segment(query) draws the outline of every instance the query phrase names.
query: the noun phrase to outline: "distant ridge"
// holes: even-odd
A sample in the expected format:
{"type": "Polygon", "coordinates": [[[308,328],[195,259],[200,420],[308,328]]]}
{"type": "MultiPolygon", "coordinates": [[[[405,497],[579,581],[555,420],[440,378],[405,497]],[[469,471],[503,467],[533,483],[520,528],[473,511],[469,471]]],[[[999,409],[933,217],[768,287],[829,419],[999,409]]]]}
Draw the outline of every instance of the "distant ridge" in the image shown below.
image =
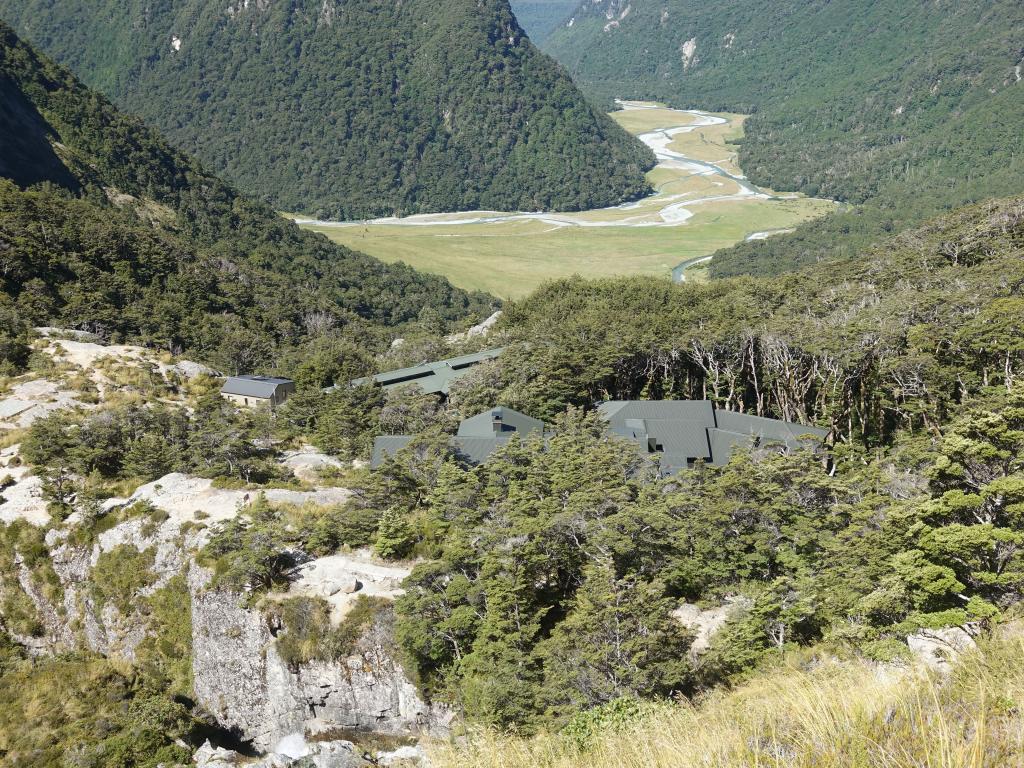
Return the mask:
{"type": "Polygon", "coordinates": [[[512,8],[519,22],[535,43],[542,44],[548,37],[552,33],[567,20],[577,4],[577,0],[511,0],[512,8]]]}
{"type": "Polygon", "coordinates": [[[0,16],[125,109],[137,114],[231,182],[282,210],[309,214],[322,219],[352,219],[483,208],[505,210],[576,210],[617,204],[645,193],[644,171],[654,163],[648,150],[585,100],[561,68],[533,46],[516,21],[506,0],[263,0],[256,2],[217,0],[1,0],[0,16]]]}
{"type": "Polygon", "coordinates": [[[711,267],[713,275],[778,272],[820,259],[853,254],[858,247],[945,210],[990,197],[1020,193],[1024,185],[1024,5],[1017,0],[712,0],[635,0],[586,0],[572,13],[572,24],[559,27],[544,44],[590,96],[609,105],[614,97],[654,98],[676,106],[751,113],[740,149],[740,165],[756,184],[782,191],[800,191],[853,204],[858,207],[801,227],[796,233],[736,247],[715,257],[711,267]]]}
{"type": "Polygon", "coordinates": [[[0,22],[0,294],[0,317],[33,324],[85,329],[111,340],[135,340],[171,351],[189,351],[231,372],[267,367],[292,348],[336,328],[360,328],[365,345],[377,335],[391,339],[390,328],[418,320],[425,309],[445,327],[491,314],[493,299],[480,294],[470,295],[437,276],[420,274],[402,265],[390,266],[301,230],[264,205],[252,202],[170,146],[136,119],[121,114],[105,98],[83,86],[64,68],[45,59],[0,22]]]}

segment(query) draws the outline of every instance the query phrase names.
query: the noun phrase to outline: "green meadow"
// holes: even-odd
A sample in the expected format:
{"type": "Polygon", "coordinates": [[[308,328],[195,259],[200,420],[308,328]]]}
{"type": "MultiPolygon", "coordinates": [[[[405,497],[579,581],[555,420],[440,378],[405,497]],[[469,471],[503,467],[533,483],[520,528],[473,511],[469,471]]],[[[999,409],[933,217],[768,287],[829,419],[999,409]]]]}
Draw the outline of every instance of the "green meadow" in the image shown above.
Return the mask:
{"type": "MultiPolygon", "coordinates": [[[[647,177],[656,193],[633,206],[550,216],[553,220],[522,219],[493,222],[444,224],[445,220],[473,218],[471,214],[441,215],[418,219],[434,223],[417,225],[378,221],[347,224],[303,225],[334,241],[389,262],[402,261],[418,269],[443,275],[462,288],[484,290],[504,298],[521,298],[546,281],[576,274],[593,277],[641,274],[670,277],[672,270],[683,261],[714,253],[759,232],[788,229],[831,210],[832,202],[799,197],[781,199],[741,198],[699,202],[687,207],[691,217],[667,226],[661,214],[667,206],[688,200],[735,195],[740,186],[725,175],[704,174],[658,165],[647,177]]],[[[735,146],[729,143],[742,135],[743,115],[720,114],[728,123],[702,127],[675,137],[669,148],[737,175],[735,146]]],[[[688,124],[695,119],[689,114],[667,109],[616,111],[612,116],[633,134],[688,124]]],[[[703,279],[707,264],[693,270],[688,279],[703,279]]]]}

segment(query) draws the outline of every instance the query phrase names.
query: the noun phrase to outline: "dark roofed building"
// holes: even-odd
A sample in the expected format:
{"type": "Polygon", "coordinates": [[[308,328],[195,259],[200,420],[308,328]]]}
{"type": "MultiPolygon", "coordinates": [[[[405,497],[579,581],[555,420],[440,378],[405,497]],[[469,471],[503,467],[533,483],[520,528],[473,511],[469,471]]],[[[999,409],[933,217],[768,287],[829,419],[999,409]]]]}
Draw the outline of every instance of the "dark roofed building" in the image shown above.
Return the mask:
{"type": "Polygon", "coordinates": [[[725,466],[737,447],[776,445],[790,449],[802,447],[808,438],[819,441],[827,435],[827,431],[813,427],[735,412],[716,409],[711,401],[609,401],[600,405],[597,411],[607,419],[609,432],[635,442],[643,453],[660,455],[661,476],[670,476],[701,461],[714,466],[725,466]]]}
{"type": "Polygon", "coordinates": [[[505,349],[498,348],[410,367],[383,373],[353,381],[352,385],[358,386],[371,381],[380,385],[386,390],[409,384],[415,384],[426,394],[436,394],[447,395],[451,382],[466,374],[472,367],[480,363],[497,358],[505,349]]]}
{"type": "Polygon", "coordinates": [[[295,392],[295,384],[291,379],[251,375],[229,377],[222,387],[221,392],[222,397],[238,405],[248,406],[267,405],[273,408],[284,402],[289,396],[295,392]]]}
{"type": "MultiPolygon", "coordinates": [[[[633,441],[642,453],[659,456],[661,477],[667,477],[694,466],[699,461],[714,466],[725,466],[737,448],[774,445],[793,450],[805,446],[808,440],[820,441],[828,435],[826,430],[793,423],[716,409],[711,401],[610,401],[598,405],[598,411],[608,422],[608,433],[633,441]]],[[[496,407],[461,422],[457,435],[451,438],[451,443],[465,460],[473,465],[483,463],[499,448],[508,443],[513,435],[546,434],[543,422],[509,408],[496,407]]],[[[412,436],[380,436],[375,441],[371,466],[376,468],[388,457],[410,444],[412,436]]]]}
{"type": "MultiPolygon", "coordinates": [[[[544,434],[544,423],[512,409],[496,407],[461,422],[457,435],[451,438],[451,444],[465,461],[472,464],[482,464],[499,448],[507,444],[515,434],[524,437],[530,434],[544,434]]],[[[380,436],[375,439],[371,467],[376,468],[389,456],[393,456],[412,441],[412,436],[380,436]]]]}
{"type": "Polygon", "coordinates": [[[457,434],[461,437],[491,438],[508,436],[512,433],[525,434],[544,431],[544,422],[508,408],[496,407],[461,422],[457,434]]]}
{"type": "Polygon", "coordinates": [[[375,468],[381,465],[386,458],[395,455],[401,450],[410,444],[413,439],[411,435],[391,435],[387,436],[379,436],[375,438],[370,467],[375,468]]]}

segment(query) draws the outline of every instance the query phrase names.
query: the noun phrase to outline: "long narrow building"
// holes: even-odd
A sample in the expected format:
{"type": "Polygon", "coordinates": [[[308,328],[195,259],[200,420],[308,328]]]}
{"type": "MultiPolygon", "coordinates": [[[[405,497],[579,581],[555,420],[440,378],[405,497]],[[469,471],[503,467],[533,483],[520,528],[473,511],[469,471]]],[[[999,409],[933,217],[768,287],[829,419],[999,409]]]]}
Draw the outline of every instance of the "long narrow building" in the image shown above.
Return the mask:
{"type": "MultiPolygon", "coordinates": [[[[737,448],[776,446],[790,451],[820,443],[829,432],[819,428],[715,408],[711,401],[610,401],[598,405],[598,413],[608,422],[608,434],[635,442],[639,451],[657,458],[662,478],[693,467],[699,462],[712,466],[725,466],[737,448]]],[[[470,464],[482,464],[497,450],[509,442],[513,435],[547,434],[543,422],[508,408],[496,407],[463,421],[450,442],[457,455],[470,464]]],[[[376,467],[411,443],[414,438],[408,435],[380,436],[375,442],[371,466],[376,467]]]]}
{"type": "Polygon", "coordinates": [[[662,476],[670,476],[684,469],[691,468],[699,461],[712,466],[725,466],[737,447],[777,445],[791,450],[822,441],[829,432],[819,428],[715,408],[710,400],[696,401],[610,401],[600,404],[597,411],[607,420],[610,432],[635,442],[643,453],[659,455],[662,476]]]}
{"type": "Polygon", "coordinates": [[[475,366],[483,362],[495,359],[500,356],[505,348],[496,348],[460,356],[381,373],[373,376],[357,379],[351,382],[351,386],[360,386],[372,382],[387,390],[407,385],[415,385],[425,394],[436,394],[446,397],[451,383],[466,374],[475,366]]]}

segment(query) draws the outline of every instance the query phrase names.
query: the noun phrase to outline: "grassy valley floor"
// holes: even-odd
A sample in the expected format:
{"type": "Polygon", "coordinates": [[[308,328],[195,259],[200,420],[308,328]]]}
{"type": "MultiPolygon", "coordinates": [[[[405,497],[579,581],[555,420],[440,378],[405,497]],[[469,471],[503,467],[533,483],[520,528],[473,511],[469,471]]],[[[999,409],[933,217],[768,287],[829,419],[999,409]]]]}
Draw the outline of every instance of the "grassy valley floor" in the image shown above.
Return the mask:
{"type": "MultiPolygon", "coordinates": [[[[657,150],[660,164],[647,175],[655,194],[631,205],[569,214],[510,214],[487,212],[432,215],[347,223],[300,221],[305,228],[323,233],[334,241],[389,262],[402,261],[418,269],[443,275],[462,288],[485,290],[504,298],[521,298],[546,281],[576,274],[592,277],[643,274],[669,277],[676,267],[748,238],[786,230],[832,209],[832,202],[790,195],[781,196],[748,185],[736,164],[735,139],[741,137],[744,116],[671,110],[652,104],[630,103],[611,117],[657,150]]],[[[700,267],[686,271],[690,279],[701,279],[700,267]]]]}

